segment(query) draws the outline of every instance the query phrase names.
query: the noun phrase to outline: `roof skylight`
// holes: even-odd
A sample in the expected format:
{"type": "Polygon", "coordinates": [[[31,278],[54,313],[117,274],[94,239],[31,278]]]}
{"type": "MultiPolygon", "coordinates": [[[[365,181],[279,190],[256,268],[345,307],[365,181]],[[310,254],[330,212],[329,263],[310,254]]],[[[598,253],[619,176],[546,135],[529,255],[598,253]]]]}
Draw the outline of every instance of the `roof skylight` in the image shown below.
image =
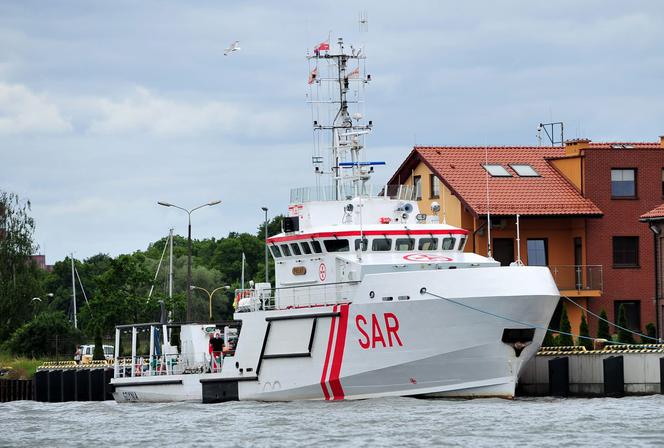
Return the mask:
{"type": "Polygon", "coordinates": [[[510,167],[516,172],[518,176],[523,177],[539,177],[540,175],[531,165],[525,164],[510,164],[510,167]]]}
{"type": "Polygon", "coordinates": [[[483,167],[491,176],[496,177],[512,177],[512,176],[502,165],[496,164],[484,164],[483,167]]]}

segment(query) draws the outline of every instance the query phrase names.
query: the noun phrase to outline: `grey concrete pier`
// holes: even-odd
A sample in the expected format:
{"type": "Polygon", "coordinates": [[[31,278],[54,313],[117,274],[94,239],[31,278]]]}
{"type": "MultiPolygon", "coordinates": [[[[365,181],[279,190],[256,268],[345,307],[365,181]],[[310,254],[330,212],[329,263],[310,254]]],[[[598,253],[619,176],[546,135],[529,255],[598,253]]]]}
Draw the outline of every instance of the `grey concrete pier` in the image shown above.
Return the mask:
{"type": "Polygon", "coordinates": [[[659,394],[664,392],[664,345],[622,345],[620,346],[609,346],[601,350],[587,350],[583,347],[542,347],[538,353],[524,368],[520,377],[516,396],[576,396],[591,397],[659,394]]]}

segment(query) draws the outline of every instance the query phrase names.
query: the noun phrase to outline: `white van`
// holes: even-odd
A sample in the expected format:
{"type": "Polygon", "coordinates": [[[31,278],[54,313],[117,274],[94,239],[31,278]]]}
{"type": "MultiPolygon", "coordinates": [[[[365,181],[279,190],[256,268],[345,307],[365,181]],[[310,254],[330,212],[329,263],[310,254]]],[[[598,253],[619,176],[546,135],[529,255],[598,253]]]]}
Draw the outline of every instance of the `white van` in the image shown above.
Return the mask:
{"type": "MultiPolygon", "coordinates": [[[[94,345],[80,345],[81,355],[81,364],[87,364],[91,362],[93,357],[94,349],[94,345]]],[[[104,356],[107,361],[110,361],[114,359],[114,346],[110,345],[103,345],[104,356]]]]}

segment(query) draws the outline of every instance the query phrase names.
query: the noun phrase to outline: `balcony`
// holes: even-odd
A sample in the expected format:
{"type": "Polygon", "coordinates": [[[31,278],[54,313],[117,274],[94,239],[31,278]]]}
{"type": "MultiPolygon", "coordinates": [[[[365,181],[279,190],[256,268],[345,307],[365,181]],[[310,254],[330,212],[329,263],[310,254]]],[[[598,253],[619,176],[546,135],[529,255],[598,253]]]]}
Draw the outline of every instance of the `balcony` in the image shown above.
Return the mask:
{"type": "Polygon", "coordinates": [[[597,297],[601,296],[603,289],[603,270],[602,265],[556,265],[549,267],[556,283],[562,295],[580,297],[597,297]]]}

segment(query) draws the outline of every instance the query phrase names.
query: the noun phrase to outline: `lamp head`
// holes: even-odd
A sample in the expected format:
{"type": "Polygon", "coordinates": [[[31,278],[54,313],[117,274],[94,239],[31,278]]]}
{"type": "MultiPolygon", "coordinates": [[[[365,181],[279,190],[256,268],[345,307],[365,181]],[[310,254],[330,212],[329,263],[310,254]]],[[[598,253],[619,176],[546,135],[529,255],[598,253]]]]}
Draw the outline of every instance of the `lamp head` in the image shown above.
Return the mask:
{"type": "Polygon", "coordinates": [[[221,200],[215,200],[217,201],[212,201],[206,204],[209,206],[213,206],[221,203],[221,200]]]}
{"type": "Polygon", "coordinates": [[[162,206],[169,207],[174,206],[171,204],[166,202],[158,201],[157,204],[162,206]]]}
{"type": "Polygon", "coordinates": [[[268,208],[266,207],[261,207],[261,210],[265,212],[269,211],[268,210],[268,208]]]}

